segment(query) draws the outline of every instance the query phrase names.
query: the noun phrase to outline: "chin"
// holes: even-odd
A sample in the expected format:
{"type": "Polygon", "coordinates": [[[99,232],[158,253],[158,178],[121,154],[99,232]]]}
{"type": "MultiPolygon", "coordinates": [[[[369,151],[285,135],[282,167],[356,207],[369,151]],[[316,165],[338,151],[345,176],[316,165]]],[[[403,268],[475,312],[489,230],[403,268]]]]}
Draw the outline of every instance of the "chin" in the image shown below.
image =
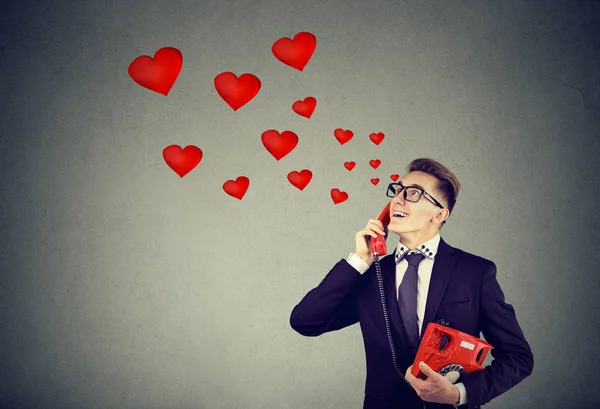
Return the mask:
{"type": "Polygon", "coordinates": [[[394,233],[398,235],[405,233],[409,230],[408,229],[398,226],[392,226],[388,225],[388,233],[394,233]]]}
{"type": "Polygon", "coordinates": [[[415,229],[412,225],[408,224],[403,224],[401,225],[395,224],[395,222],[393,226],[391,222],[388,226],[388,232],[392,232],[397,234],[398,235],[404,234],[410,232],[415,231],[415,229]]]}
{"type": "Polygon", "coordinates": [[[392,233],[397,234],[395,235],[399,235],[402,233],[395,230],[392,230],[388,228],[388,236],[389,238],[389,234],[392,233]]]}

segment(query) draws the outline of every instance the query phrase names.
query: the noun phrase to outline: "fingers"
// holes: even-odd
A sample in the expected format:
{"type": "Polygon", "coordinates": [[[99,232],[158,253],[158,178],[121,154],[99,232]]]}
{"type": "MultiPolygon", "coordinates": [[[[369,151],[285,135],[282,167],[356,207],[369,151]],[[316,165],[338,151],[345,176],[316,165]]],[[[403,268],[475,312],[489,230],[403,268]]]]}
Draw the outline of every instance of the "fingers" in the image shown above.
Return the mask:
{"type": "Polygon", "coordinates": [[[368,236],[366,235],[373,237],[377,237],[378,235],[376,231],[372,229],[364,229],[363,232],[365,233],[364,236],[368,236]]]}
{"type": "Polygon", "coordinates": [[[373,256],[371,252],[370,245],[371,239],[381,236],[387,239],[387,230],[379,219],[369,219],[369,220],[365,228],[356,233],[355,237],[356,245],[355,253],[358,255],[370,264],[368,260],[372,260],[373,256]]]}
{"type": "Polygon", "coordinates": [[[424,383],[425,382],[421,379],[417,378],[412,374],[412,364],[407,370],[405,374],[405,379],[410,383],[413,388],[418,387],[424,383]]]}
{"type": "Polygon", "coordinates": [[[365,230],[369,229],[381,235],[385,235],[386,233],[385,228],[380,220],[376,219],[369,219],[369,223],[368,221],[366,228],[365,226],[365,230]]]}
{"type": "Polygon", "coordinates": [[[412,385],[415,378],[412,374],[412,364],[406,371],[405,375],[405,379],[412,385]]]}
{"type": "Polygon", "coordinates": [[[377,233],[375,232],[371,229],[364,229],[360,231],[356,234],[357,239],[358,238],[363,238],[366,240],[367,240],[371,237],[377,237],[377,233]]]}
{"type": "Polygon", "coordinates": [[[379,235],[386,236],[386,230],[381,221],[377,219],[369,219],[369,221],[364,229],[358,232],[357,235],[361,236],[366,238],[368,236],[372,237],[376,237],[379,235]]]}

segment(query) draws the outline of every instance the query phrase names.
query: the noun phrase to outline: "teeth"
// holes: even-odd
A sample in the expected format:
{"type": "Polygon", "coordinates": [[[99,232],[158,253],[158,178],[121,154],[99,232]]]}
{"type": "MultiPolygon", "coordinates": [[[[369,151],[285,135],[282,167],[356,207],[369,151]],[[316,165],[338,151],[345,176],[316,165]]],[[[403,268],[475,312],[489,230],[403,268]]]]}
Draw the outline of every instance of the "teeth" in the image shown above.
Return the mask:
{"type": "Polygon", "coordinates": [[[399,212],[395,211],[394,214],[394,216],[399,216],[404,217],[408,216],[408,214],[401,212],[399,212]]]}

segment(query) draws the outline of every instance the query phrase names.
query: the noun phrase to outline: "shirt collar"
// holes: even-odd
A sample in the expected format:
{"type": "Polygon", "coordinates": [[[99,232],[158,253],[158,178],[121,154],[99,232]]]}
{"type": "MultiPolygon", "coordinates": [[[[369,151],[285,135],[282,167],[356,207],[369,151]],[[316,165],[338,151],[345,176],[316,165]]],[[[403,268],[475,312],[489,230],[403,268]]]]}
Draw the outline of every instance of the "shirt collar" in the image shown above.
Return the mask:
{"type": "Polygon", "coordinates": [[[433,260],[437,252],[440,240],[440,235],[438,232],[434,237],[423,243],[416,248],[412,250],[408,249],[399,239],[398,245],[395,251],[395,260],[398,264],[406,253],[411,254],[415,254],[420,253],[429,259],[433,260]]]}

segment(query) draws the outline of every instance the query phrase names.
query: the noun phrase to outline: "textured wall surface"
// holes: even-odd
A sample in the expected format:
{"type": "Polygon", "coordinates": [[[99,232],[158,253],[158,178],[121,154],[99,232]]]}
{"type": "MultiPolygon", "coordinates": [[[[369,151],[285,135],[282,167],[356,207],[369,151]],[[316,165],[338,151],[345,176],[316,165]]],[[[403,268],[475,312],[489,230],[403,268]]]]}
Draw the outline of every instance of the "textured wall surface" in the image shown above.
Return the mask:
{"type": "MultiPolygon", "coordinates": [[[[297,1],[287,0],[7,1],[0,5],[0,214],[1,376],[0,405],[4,408],[242,408],[246,409],[361,408],[365,377],[364,350],[358,325],[315,338],[302,337],[288,326],[291,308],[354,248],[354,234],[386,204],[385,189],[392,173],[404,174],[410,160],[430,156],[455,171],[463,187],[442,236],[451,245],[495,261],[499,281],[535,354],[534,374],[486,406],[491,408],[600,408],[598,361],[600,265],[598,224],[600,128],[600,1],[297,1]],[[181,50],[184,67],[167,97],[142,87],[128,75],[128,65],[136,58],[169,46],[181,50]],[[223,71],[258,75],[263,85],[256,98],[235,112],[217,94],[212,79],[223,71]],[[302,72],[279,62],[270,51],[274,41],[307,30],[317,37],[316,51],[302,72]],[[204,155],[198,166],[182,179],[165,164],[161,151],[171,144],[199,146],[204,155]],[[277,162],[260,142],[267,129],[292,130],[300,139],[292,152],[277,162]],[[241,175],[248,176],[251,185],[241,201],[223,192],[222,184],[241,175]],[[309,96],[317,98],[317,107],[310,120],[293,113],[291,103],[309,96]],[[285,178],[291,170],[311,169],[314,178],[302,192],[285,178]],[[343,146],[332,136],[335,128],[352,129],[355,137],[343,146]],[[348,192],[348,201],[335,205],[328,193],[333,187],[348,192]],[[385,140],[378,146],[367,139],[372,132],[384,132],[385,140]],[[351,173],[342,166],[345,161],[357,162],[351,173]],[[376,170],[367,161],[377,158],[383,162],[376,170]]],[[[396,235],[387,241],[391,249],[398,243],[396,235]]]]}

